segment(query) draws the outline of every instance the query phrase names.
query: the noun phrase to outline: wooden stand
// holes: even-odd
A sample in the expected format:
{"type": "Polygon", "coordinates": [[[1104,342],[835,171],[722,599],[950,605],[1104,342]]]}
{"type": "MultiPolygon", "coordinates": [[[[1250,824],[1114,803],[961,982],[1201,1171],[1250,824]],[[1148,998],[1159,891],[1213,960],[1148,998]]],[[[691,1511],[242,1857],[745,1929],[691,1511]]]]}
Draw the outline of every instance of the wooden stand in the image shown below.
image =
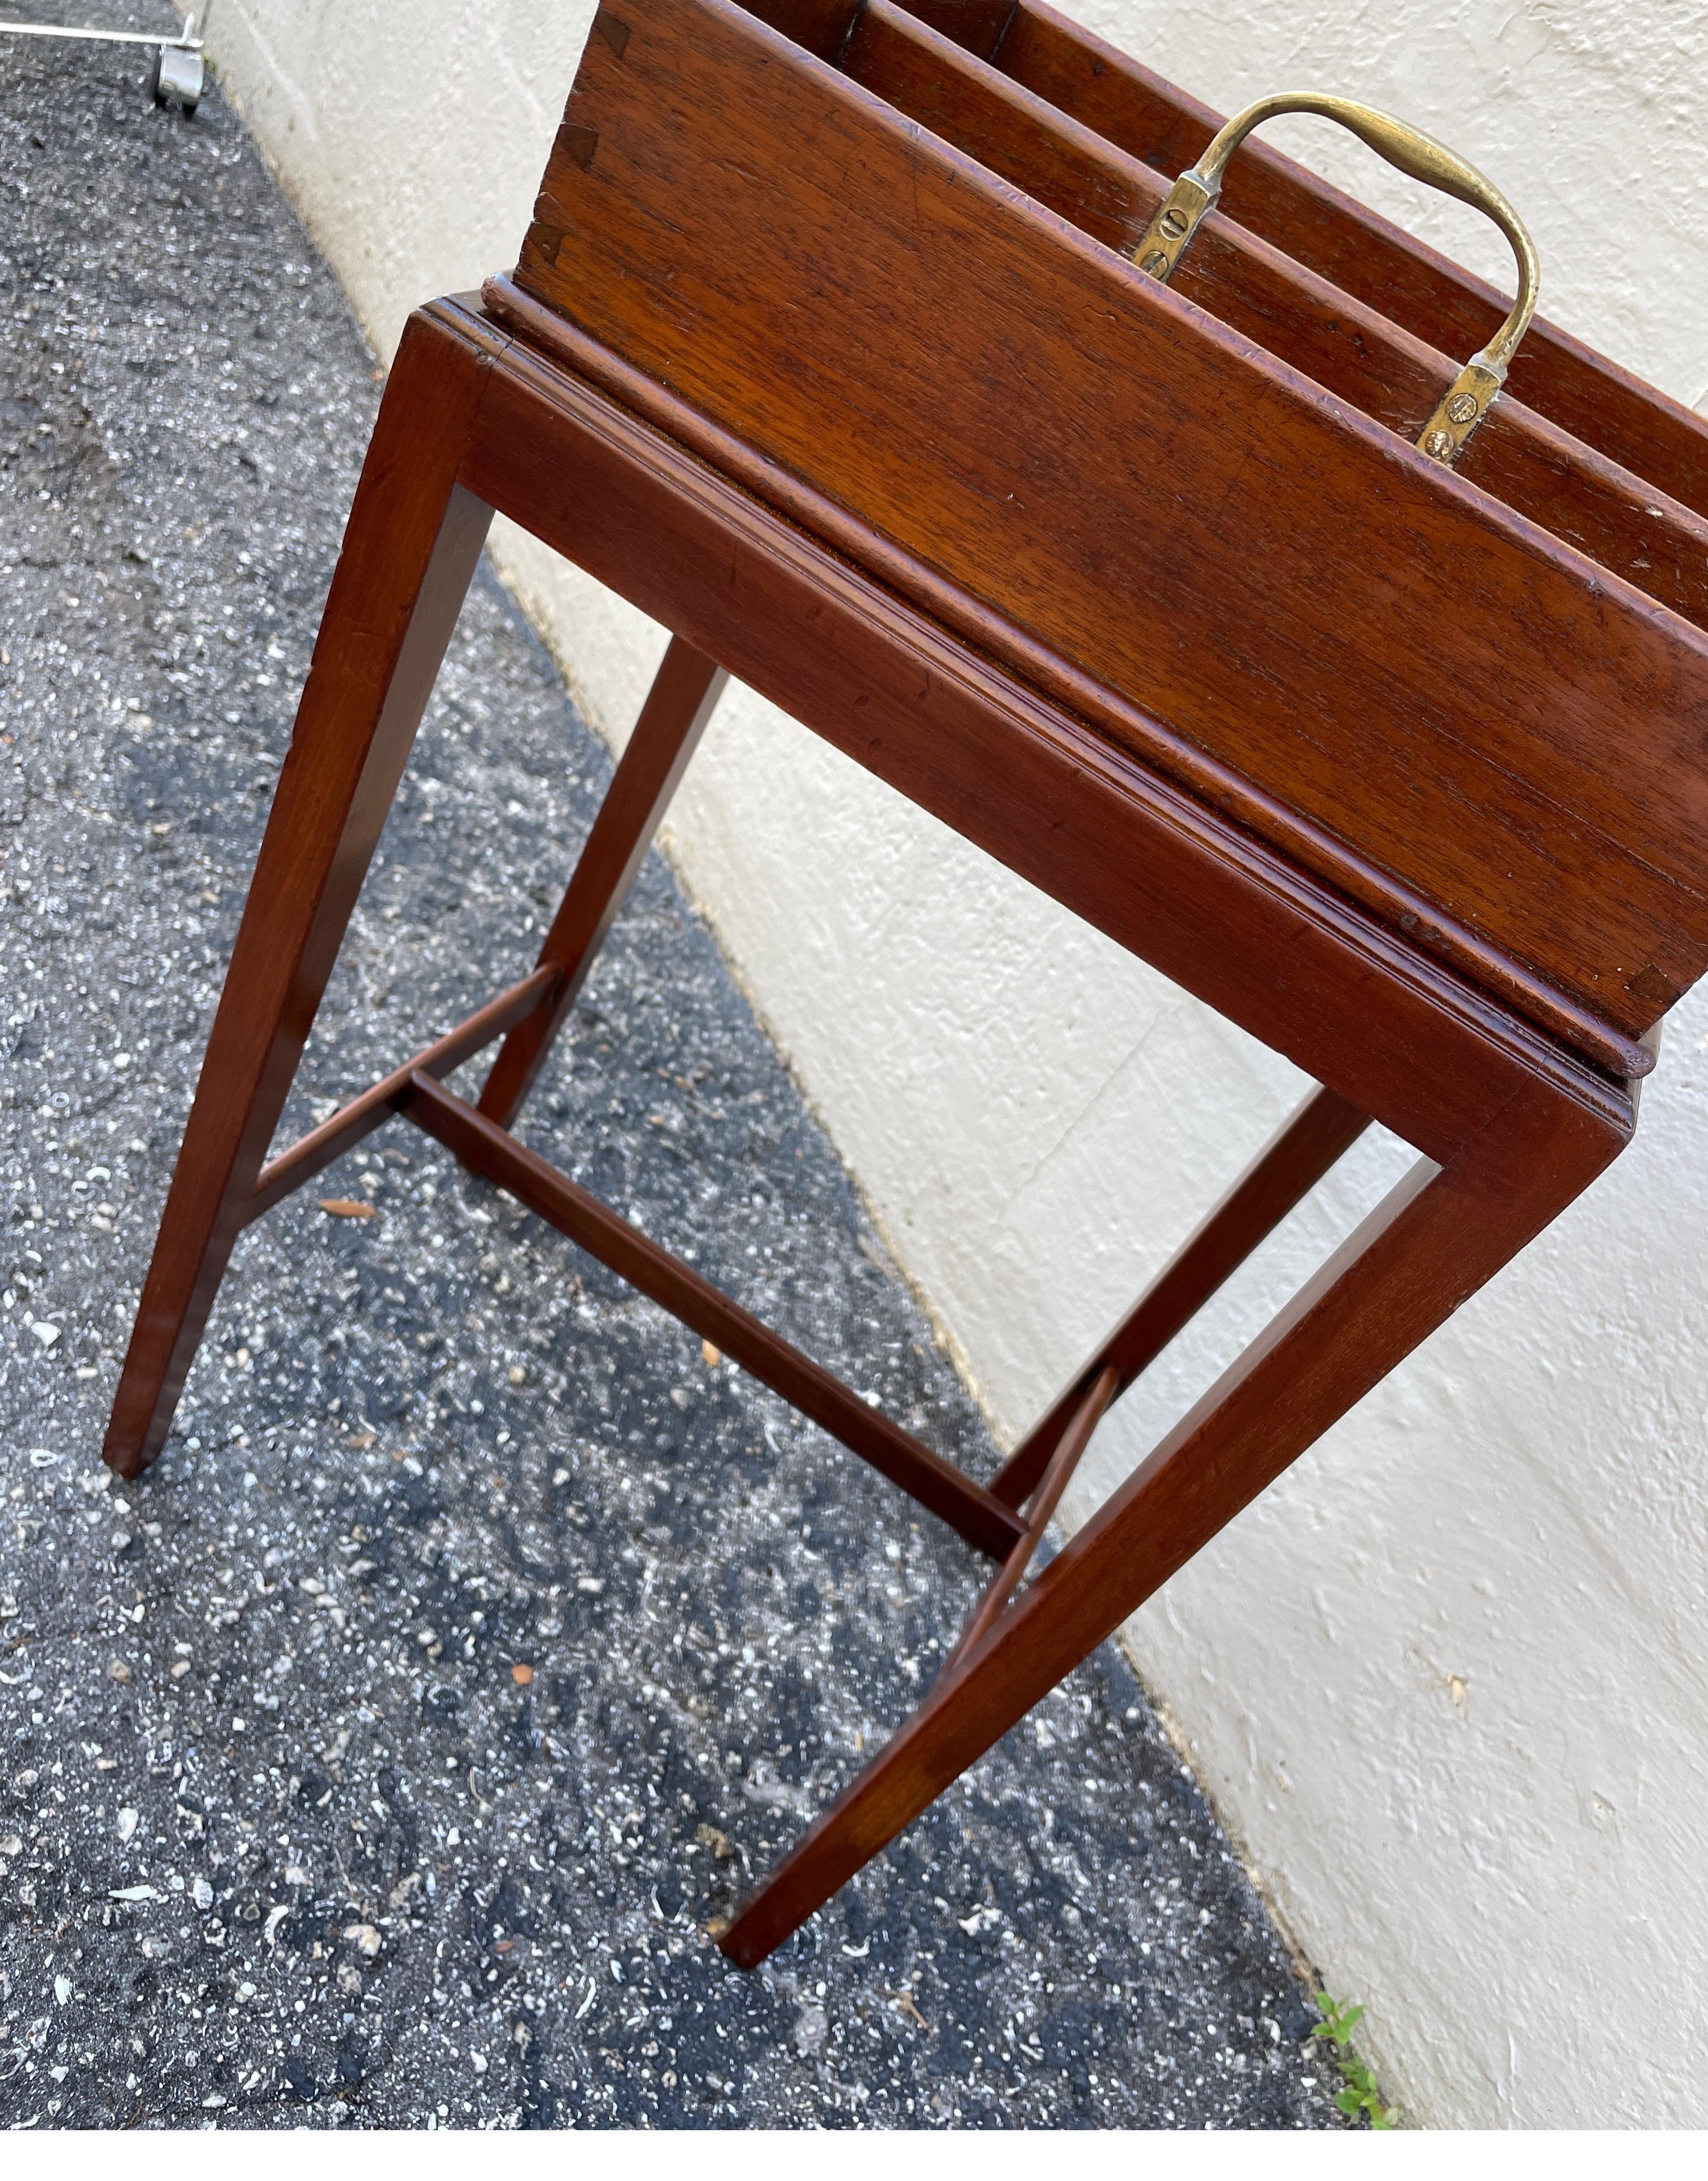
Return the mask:
{"type": "MultiPolygon", "coordinates": [[[[1391,489],[1451,547],[1480,536],[1485,566],[1560,617],[1576,591],[1601,599],[1588,646],[1602,660],[1573,718],[1575,780],[1619,770],[1641,827],[1611,791],[1535,817],[1485,799],[1467,820],[1528,842],[1521,880],[1482,871],[1474,914],[1445,873],[1463,848],[1411,816],[1413,850],[1380,860],[1357,814],[1325,824],[1299,715],[1270,732],[1247,768],[1134,707],[1134,678],[1072,640],[1101,580],[1059,561],[1048,616],[1016,591],[982,598],[920,543],[961,535],[964,478],[917,472],[906,521],[885,504],[881,459],[861,477],[862,419],[822,412],[826,461],[785,462],[760,418],[735,429],[708,386],[691,400],[593,317],[503,281],[416,314],[388,380],[196,1096],[110,1427],[106,1459],[133,1477],[158,1454],[237,1233],[394,1114],[411,1122],[725,1350],[996,1562],[990,1585],[926,1700],[743,1906],[719,1943],[741,1964],[758,1963],[1588,1184],[1629,1139],[1652,1021],[1702,955],[1708,921],[1679,852],[1695,776],[1660,810],[1674,748],[1643,710],[1665,665],[1672,702],[1700,708],[1700,632],[1392,439],[1391,489]],[[1060,1394],[986,1489],[928,1449],[530,1151],[509,1133],[708,721],[729,672],[1312,1075],[1319,1088],[1060,1394]],[[502,511],[675,633],[534,969],[270,1163],[263,1162],[299,1058],[493,511],[502,511]],[[1419,1151],[1413,1170],[1034,1581],[1022,1582],[1040,1535],[1099,1417],[1375,1118],[1419,1151]],[[1529,891],[1540,859],[1591,854],[1601,870],[1643,868],[1615,902],[1529,891]],[[444,1087],[452,1068],[502,1040],[477,1103],[444,1087]],[[1617,669],[1641,655],[1650,683],[1621,697],[1617,669]]],[[[692,77],[692,41],[768,62],[779,175],[802,172],[784,92],[793,82],[893,147],[987,193],[995,247],[1013,196],[778,31],[720,0],[645,0],[623,23],[601,14],[582,75],[642,64],[649,24],[678,77],[692,77]]],[[[1275,388],[1368,466],[1373,425],[1098,249],[1132,309],[1244,360],[1254,405],[1275,388]]],[[[1462,671],[1445,693],[1406,663],[1437,755],[1463,734],[1503,664],[1477,649],[1507,607],[1485,593],[1430,641],[1462,671]]],[[[1315,668],[1318,737],[1369,699],[1353,664],[1315,668]]],[[[612,144],[572,103],[556,163],[597,180],[612,144]]],[[[1061,490],[1096,496],[1100,480],[1044,477],[1009,456],[1046,544],[1061,490]]],[[[1278,616],[1282,548],[1257,538],[1235,588],[1278,616]]],[[[783,272],[813,213],[806,181],[773,221],[783,272]]],[[[875,293],[853,221],[836,276],[848,292],[875,293]]],[[[1204,635],[1163,625],[1142,591],[1135,610],[1154,653],[1204,635]]],[[[634,290],[591,275],[575,295],[616,314],[634,290]]],[[[916,25],[940,69],[994,69],[916,25]]],[[[559,233],[554,264],[594,246],[592,218],[559,233]]],[[[763,379],[764,359],[724,389],[738,409],[763,379]]],[[[781,305],[761,295],[739,304],[762,334],[781,305]]],[[[679,160],[671,185],[706,212],[679,160]]],[[[1698,519],[1669,499],[1660,521],[1698,519]]],[[[1674,414],[1649,396],[1662,438],[1674,414]]]]}

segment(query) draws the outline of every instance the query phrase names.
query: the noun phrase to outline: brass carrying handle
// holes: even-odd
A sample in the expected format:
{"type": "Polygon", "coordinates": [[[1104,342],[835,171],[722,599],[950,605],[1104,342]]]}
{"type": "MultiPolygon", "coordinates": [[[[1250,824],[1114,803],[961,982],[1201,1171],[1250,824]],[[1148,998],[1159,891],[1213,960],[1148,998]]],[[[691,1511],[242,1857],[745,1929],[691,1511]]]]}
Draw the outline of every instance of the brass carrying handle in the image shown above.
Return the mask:
{"type": "Polygon", "coordinates": [[[1331,94],[1281,93],[1257,102],[1224,125],[1198,163],[1177,179],[1132,255],[1142,271],[1166,284],[1201,223],[1218,202],[1226,168],[1234,151],[1253,130],[1276,115],[1299,111],[1320,115],[1347,128],[1398,170],[1483,211],[1501,230],[1512,247],[1518,273],[1517,299],[1495,337],[1464,367],[1424,428],[1416,444],[1427,455],[1450,467],[1480,422],[1504,382],[1508,365],[1534,313],[1539,286],[1538,257],[1527,229],[1502,194],[1477,169],[1431,137],[1369,106],[1331,94]]]}

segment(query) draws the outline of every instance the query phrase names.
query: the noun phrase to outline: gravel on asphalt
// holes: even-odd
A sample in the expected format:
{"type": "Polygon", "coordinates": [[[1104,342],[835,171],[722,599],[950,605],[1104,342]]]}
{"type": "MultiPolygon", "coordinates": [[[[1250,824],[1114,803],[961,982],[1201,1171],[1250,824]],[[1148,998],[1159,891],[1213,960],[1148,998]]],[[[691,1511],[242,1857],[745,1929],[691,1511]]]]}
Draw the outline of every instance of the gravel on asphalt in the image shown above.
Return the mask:
{"type": "MultiPolygon", "coordinates": [[[[756,1974],[731,1968],[706,1931],[922,1693],[974,1594],[976,1569],[956,1539],[615,1279],[399,1123],[329,1173],[326,1192],[373,1207],[354,1219],[300,1195],[242,1240],[165,1455],[142,1483],[120,1488],[98,1463],[102,1423],[379,385],[348,306],[230,108],[215,91],[193,120],[149,105],[133,53],[0,40],[0,284],[8,334],[0,371],[0,2118],[11,2124],[1339,2126],[1309,2002],[1259,1897],[1138,1685],[1106,1648],[756,1974]]],[[[824,1136],[666,865],[654,854],[526,1118],[526,1137],[945,1450],[988,1475],[995,1449],[824,1136]]],[[[477,581],[286,1118],[292,1134],[524,969],[609,771],[548,658],[494,577],[477,581]]]]}

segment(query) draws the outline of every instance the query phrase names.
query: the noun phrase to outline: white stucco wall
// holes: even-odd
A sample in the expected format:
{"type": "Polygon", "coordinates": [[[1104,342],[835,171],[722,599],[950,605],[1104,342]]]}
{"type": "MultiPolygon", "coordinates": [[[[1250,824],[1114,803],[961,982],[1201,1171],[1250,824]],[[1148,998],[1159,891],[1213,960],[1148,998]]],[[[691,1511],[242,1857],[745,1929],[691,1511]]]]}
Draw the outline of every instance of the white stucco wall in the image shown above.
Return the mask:
{"type": "MultiPolygon", "coordinates": [[[[1292,1933],[1333,1985],[1369,2002],[1366,2050],[1412,2118],[1435,2124],[1708,2123],[1700,2055],[1708,2040],[1708,989],[1677,1010],[1634,1148],[1585,1200],[1137,1618],[1130,1644],[1292,1933]]],[[[1009,878],[745,693],[733,693],[673,815],[676,859],[1002,1429],[1014,1432],[1128,1300],[1299,1092],[1293,1072],[1009,878]]],[[[1538,237],[1549,312],[1689,402],[1708,390],[1708,9],[1603,0],[1249,2],[1077,0],[1084,20],[1226,110],[1282,86],[1346,90],[1394,109],[1462,149],[1505,186],[1538,237]]],[[[383,352],[413,303],[511,262],[592,9],[584,0],[216,0],[214,57],[383,352]]],[[[1070,1516],[1114,1481],[1401,1162],[1397,1146],[1372,1140],[1099,1436],[1070,1516]]],[[[512,532],[495,549],[594,719],[620,742],[660,644],[658,632],[512,532]]],[[[1496,278],[1503,246],[1463,209],[1423,196],[1321,124],[1292,122],[1276,138],[1496,278]]]]}

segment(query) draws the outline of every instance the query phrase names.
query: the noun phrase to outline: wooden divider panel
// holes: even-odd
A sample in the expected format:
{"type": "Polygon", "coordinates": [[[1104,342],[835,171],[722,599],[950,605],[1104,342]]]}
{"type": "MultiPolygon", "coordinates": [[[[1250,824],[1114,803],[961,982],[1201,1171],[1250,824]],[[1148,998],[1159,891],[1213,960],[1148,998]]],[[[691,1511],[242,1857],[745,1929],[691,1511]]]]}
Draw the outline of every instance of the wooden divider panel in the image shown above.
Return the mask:
{"type": "Polygon", "coordinates": [[[1708,964],[1708,641],[1685,622],[1432,462],[726,0],[620,0],[597,17],[517,273],[522,285],[722,425],[963,585],[1134,704],[1311,820],[1331,846],[1336,839],[1631,1034],[1644,1030],[1708,964]]]}
{"type": "MultiPolygon", "coordinates": [[[[903,113],[1119,253],[1132,256],[1170,182],[887,0],[869,0],[836,48],[837,67],[903,113]]],[[[1171,286],[1320,385],[1414,441],[1463,362],[1431,346],[1220,213],[1206,222],[1174,276],[1171,286]]],[[[1708,629],[1708,521],[1507,395],[1497,400],[1457,463],[1458,473],[1694,623],[1708,629]]],[[[799,41],[795,1],[766,0],[749,9],[799,41]]]]}
{"type": "MultiPolygon", "coordinates": [[[[1220,209],[1336,285],[1462,362],[1489,340],[1511,300],[1260,140],[1244,145],[1228,169],[1220,209]]],[[[1226,118],[1038,0],[1020,0],[993,29],[984,0],[901,0],[901,5],[1025,86],[1172,179],[1198,158],[1226,118]]],[[[1699,513],[1708,516],[1708,421],[1651,388],[1558,327],[1538,318],[1513,362],[1507,384],[1512,395],[1699,513]]],[[[1454,146],[1500,181],[1497,146],[1454,146]]],[[[1312,87],[1358,95],[1357,85],[1326,84],[1312,87]]]]}
{"type": "MultiPolygon", "coordinates": [[[[1226,181],[1219,213],[1459,363],[1488,340],[1511,300],[1256,136],[1242,147],[1226,181]]],[[[1170,182],[1198,157],[1226,118],[1039,0],[895,0],[896,8],[1170,182]]],[[[1708,422],[1541,317],[1528,334],[1509,378],[1508,395],[1673,500],[1708,518],[1708,422]]],[[[749,10],[822,58],[845,66],[870,0],[744,0],[749,10]]],[[[1499,162],[1481,146],[1461,146],[1481,164],[1499,162]]],[[[1317,89],[1356,92],[1357,86],[1322,84],[1317,89]]]]}

